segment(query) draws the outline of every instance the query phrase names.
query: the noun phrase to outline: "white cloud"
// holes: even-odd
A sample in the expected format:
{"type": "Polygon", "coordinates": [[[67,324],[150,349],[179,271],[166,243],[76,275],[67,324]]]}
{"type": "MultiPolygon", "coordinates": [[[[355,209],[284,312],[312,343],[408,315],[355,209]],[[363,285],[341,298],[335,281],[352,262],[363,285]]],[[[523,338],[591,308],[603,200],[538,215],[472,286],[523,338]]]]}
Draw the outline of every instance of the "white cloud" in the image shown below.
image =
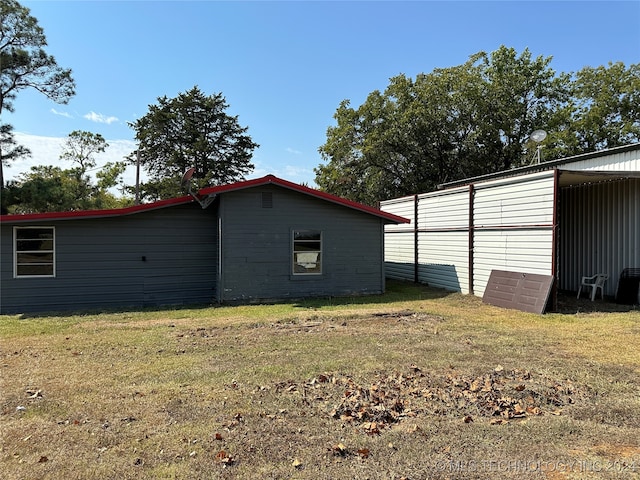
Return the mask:
{"type": "Polygon", "coordinates": [[[73,116],[67,112],[65,112],[57,111],[56,109],[52,108],[51,108],[50,112],[56,115],[62,116],[68,118],[73,118],[73,116]]]}
{"type": "Polygon", "coordinates": [[[295,155],[299,155],[303,153],[302,152],[289,147],[285,149],[287,152],[295,155]]]}
{"type": "Polygon", "coordinates": [[[96,113],[92,111],[82,117],[97,123],[101,123],[110,124],[118,121],[118,118],[113,116],[106,116],[102,114],[96,113]]]}

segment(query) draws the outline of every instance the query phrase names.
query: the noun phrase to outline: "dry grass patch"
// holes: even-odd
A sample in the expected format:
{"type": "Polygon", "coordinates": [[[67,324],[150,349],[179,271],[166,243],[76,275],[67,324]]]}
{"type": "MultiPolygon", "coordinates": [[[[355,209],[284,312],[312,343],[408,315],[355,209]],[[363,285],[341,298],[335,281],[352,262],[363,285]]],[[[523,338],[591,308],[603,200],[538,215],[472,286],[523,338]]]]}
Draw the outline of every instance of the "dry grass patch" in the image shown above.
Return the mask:
{"type": "Polygon", "coordinates": [[[363,478],[374,479],[475,478],[640,478],[640,351],[640,316],[637,311],[538,316],[486,306],[478,299],[410,285],[390,284],[389,293],[380,297],[243,307],[77,315],[68,317],[0,318],[0,466],[4,478],[184,478],[363,478]]]}

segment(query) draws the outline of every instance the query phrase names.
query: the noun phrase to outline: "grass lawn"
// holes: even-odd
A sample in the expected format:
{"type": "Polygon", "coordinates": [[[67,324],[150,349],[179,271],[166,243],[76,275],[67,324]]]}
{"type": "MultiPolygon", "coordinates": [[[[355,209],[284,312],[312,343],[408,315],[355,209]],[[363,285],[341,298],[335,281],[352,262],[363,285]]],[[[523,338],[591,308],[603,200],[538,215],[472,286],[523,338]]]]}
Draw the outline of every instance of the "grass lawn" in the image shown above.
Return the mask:
{"type": "Polygon", "coordinates": [[[0,316],[0,470],[2,479],[177,479],[254,478],[277,479],[640,478],[640,310],[612,312],[585,311],[603,303],[583,301],[579,312],[536,315],[484,305],[480,299],[409,284],[390,282],[384,296],[317,300],[285,304],[87,314],[68,316],[0,316]]]}

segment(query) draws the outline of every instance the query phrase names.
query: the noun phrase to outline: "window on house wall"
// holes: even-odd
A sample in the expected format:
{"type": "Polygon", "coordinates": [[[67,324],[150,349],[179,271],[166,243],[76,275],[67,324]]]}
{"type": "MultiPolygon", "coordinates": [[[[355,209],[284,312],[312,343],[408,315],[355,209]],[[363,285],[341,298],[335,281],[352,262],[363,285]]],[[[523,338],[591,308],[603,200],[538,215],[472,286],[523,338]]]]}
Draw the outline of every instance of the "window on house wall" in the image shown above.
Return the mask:
{"type": "Polygon", "coordinates": [[[54,227],[14,227],[14,273],[15,277],[51,277],[55,276],[55,231],[54,227]]]}
{"type": "Polygon", "coordinates": [[[315,230],[293,230],[293,275],[315,275],[322,274],[322,238],[321,231],[315,230]]]}

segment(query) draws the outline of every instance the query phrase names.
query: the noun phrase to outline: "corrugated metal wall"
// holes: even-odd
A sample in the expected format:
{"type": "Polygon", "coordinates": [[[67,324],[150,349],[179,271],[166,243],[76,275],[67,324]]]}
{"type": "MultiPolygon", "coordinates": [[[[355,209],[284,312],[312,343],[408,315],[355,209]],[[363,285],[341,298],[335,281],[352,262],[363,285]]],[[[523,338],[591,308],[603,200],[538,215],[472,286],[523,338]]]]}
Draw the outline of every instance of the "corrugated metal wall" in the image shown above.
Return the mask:
{"type": "Polygon", "coordinates": [[[405,197],[384,202],[383,210],[410,219],[410,224],[389,224],[385,226],[385,247],[384,251],[385,273],[387,278],[403,280],[414,280],[415,270],[415,220],[414,197],[405,197]]]}
{"type": "Polygon", "coordinates": [[[602,272],[610,275],[610,279],[605,285],[605,295],[615,295],[620,272],[627,267],[640,268],[640,179],[626,179],[602,183],[573,186],[561,189],[559,242],[561,252],[558,273],[559,289],[575,291],[579,288],[579,282],[582,276],[588,276],[602,272]]]}
{"type": "Polygon", "coordinates": [[[510,270],[551,275],[552,267],[554,179],[553,170],[514,178],[497,180],[476,185],[473,190],[463,187],[382,202],[382,210],[412,218],[417,199],[418,221],[411,227],[387,226],[385,232],[385,259],[388,276],[414,281],[414,234],[417,226],[418,262],[418,281],[449,290],[470,293],[470,257],[473,257],[473,292],[482,297],[492,269],[510,270]],[[470,253],[470,240],[474,249],[470,253]],[[474,201],[470,205],[471,194],[474,201]],[[471,215],[473,223],[470,229],[471,215]]]}
{"type": "Polygon", "coordinates": [[[492,269],[548,275],[552,274],[554,178],[553,170],[514,178],[483,183],[475,186],[474,211],[474,293],[482,297],[492,269]]]}
{"type": "MultiPolygon", "coordinates": [[[[418,217],[417,232],[419,256],[419,280],[435,286],[482,296],[492,268],[549,275],[555,273],[560,290],[577,291],[582,276],[602,272],[611,275],[604,294],[615,295],[620,272],[627,267],[640,268],[640,178],[619,179],[600,183],[587,183],[560,189],[555,222],[559,225],[554,241],[554,169],[541,172],[479,182],[472,185],[382,202],[382,210],[413,218],[414,201],[418,201],[418,217]],[[470,239],[474,239],[472,252],[473,264],[469,265],[470,239]],[[471,229],[469,199],[472,191],[473,195],[471,229]],[[470,268],[474,280],[473,289],[468,286],[470,268]],[[552,258],[556,241],[556,259],[552,258]]],[[[388,272],[396,278],[414,280],[414,232],[406,226],[386,226],[385,258],[388,272]]],[[[561,168],[572,171],[634,172],[633,176],[640,172],[640,147],[565,163],[561,168]]]]}
{"type": "Polygon", "coordinates": [[[419,281],[450,290],[469,293],[469,269],[468,265],[469,251],[468,245],[469,237],[469,192],[468,188],[457,188],[451,190],[436,192],[419,196],[418,217],[419,281]]]}
{"type": "Polygon", "coordinates": [[[640,172],[640,157],[638,149],[624,152],[616,153],[574,162],[572,162],[564,167],[569,170],[606,171],[619,171],[640,172]]]}

